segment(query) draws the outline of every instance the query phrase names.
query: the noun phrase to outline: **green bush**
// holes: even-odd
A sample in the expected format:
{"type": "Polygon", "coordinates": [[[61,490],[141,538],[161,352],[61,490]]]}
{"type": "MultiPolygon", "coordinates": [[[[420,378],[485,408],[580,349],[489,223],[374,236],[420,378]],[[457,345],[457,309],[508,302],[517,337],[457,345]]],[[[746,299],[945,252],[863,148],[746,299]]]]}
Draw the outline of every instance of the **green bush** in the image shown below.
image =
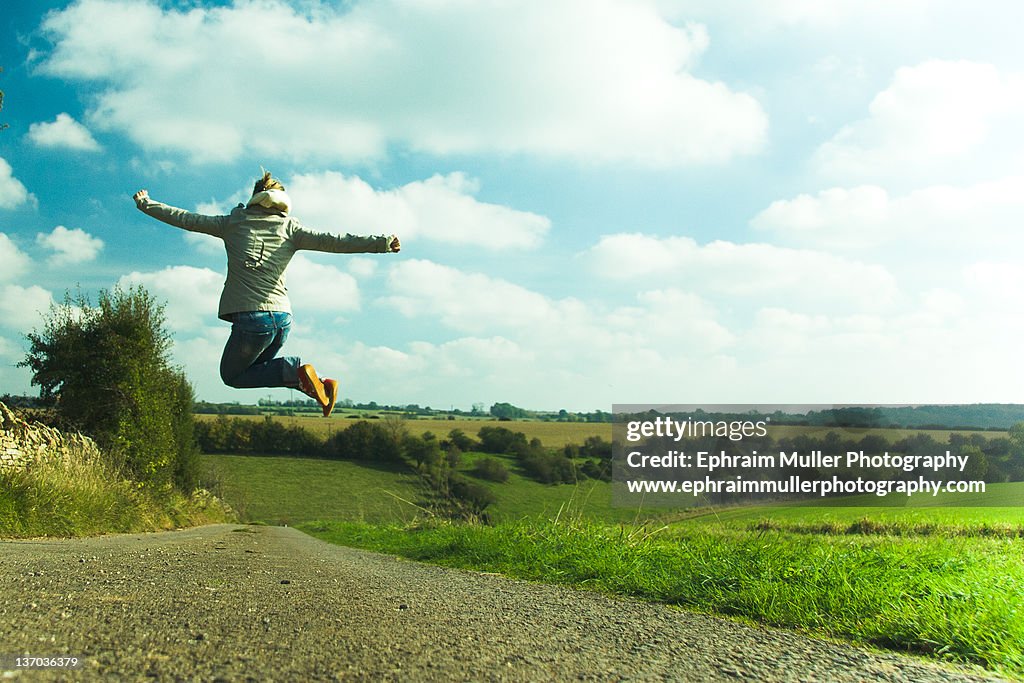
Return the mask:
{"type": "Polygon", "coordinates": [[[471,473],[476,477],[490,481],[502,483],[506,482],[509,478],[509,473],[502,463],[493,458],[480,458],[475,463],[471,473]]]}
{"type": "Polygon", "coordinates": [[[192,411],[193,391],[182,371],[170,364],[171,335],[164,329],[164,308],[141,286],[100,292],[96,307],[81,293],[74,299],[67,293],[63,303],[52,306],[44,321],[43,330],[27,334],[31,347],[21,365],[32,369],[32,384],[40,386],[42,399],[56,405],[63,421],[93,438],[129,476],[154,490],[168,491],[175,486],[193,487],[197,479],[197,452],[192,411]]]}
{"type": "Polygon", "coordinates": [[[515,453],[518,448],[527,447],[526,435],[521,432],[515,432],[503,427],[484,426],[477,432],[480,439],[480,450],[487,453],[504,454],[515,453]]]}

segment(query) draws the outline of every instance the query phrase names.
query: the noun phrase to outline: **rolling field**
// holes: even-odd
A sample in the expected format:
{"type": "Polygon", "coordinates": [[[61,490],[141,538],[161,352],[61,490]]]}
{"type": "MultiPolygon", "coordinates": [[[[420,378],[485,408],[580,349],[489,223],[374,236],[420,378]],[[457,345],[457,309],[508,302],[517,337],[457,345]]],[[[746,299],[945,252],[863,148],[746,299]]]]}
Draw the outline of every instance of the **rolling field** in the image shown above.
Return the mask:
{"type": "MultiPolygon", "coordinates": [[[[239,513],[244,521],[277,524],[289,524],[313,520],[362,521],[377,523],[402,523],[427,514],[417,507],[421,495],[415,476],[409,473],[356,462],[273,456],[203,455],[203,462],[219,485],[224,499],[239,513]]],[[[609,483],[589,480],[576,485],[545,485],[532,481],[519,473],[511,456],[486,455],[502,462],[509,471],[509,480],[503,484],[474,479],[495,492],[498,501],[487,510],[493,520],[502,521],[534,516],[550,519],[563,515],[572,515],[610,522],[631,522],[648,516],[637,510],[612,507],[609,483]]],[[[466,453],[458,470],[466,474],[482,454],[466,453]]]]}
{"type": "MultiPolygon", "coordinates": [[[[611,441],[611,423],[585,423],[526,421],[504,422],[489,418],[429,419],[409,419],[388,417],[368,421],[379,422],[385,419],[399,419],[411,435],[418,436],[430,431],[439,438],[445,438],[452,429],[459,429],[474,439],[482,426],[502,427],[525,434],[528,439],[539,438],[546,447],[561,447],[569,443],[582,444],[589,436],[600,436],[606,440],[611,441]]],[[[288,416],[277,416],[273,418],[286,426],[298,426],[323,437],[328,437],[335,432],[346,428],[352,423],[363,418],[361,413],[338,413],[327,419],[315,415],[288,416]]],[[[203,421],[216,419],[216,415],[198,414],[195,419],[203,421]]],[[[226,416],[230,419],[235,417],[243,419],[263,420],[265,416],[226,416]]]]}
{"type": "Polygon", "coordinates": [[[282,525],[317,519],[332,519],[378,523],[400,523],[414,518],[418,511],[413,505],[402,500],[415,501],[417,496],[415,476],[383,467],[357,464],[350,461],[332,461],[316,459],[266,456],[204,455],[202,460],[225,501],[234,508],[243,521],[282,525]]]}
{"type": "MultiPolygon", "coordinates": [[[[474,479],[494,492],[497,500],[487,511],[495,523],[530,518],[579,517],[609,523],[626,523],[658,520],[673,525],[749,529],[769,522],[777,530],[843,529],[868,518],[883,528],[952,534],[1002,526],[1024,527],[1024,482],[990,485],[984,507],[941,507],[926,498],[915,499],[930,505],[905,504],[879,506],[873,497],[864,497],[865,505],[764,505],[723,508],[702,508],[694,511],[616,507],[611,502],[611,483],[587,479],[576,485],[542,485],[522,475],[513,456],[465,453],[457,470],[468,474],[477,458],[489,457],[502,463],[510,475],[504,484],[474,479]]],[[[221,486],[224,498],[248,521],[272,523],[324,520],[400,523],[424,514],[417,506],[420,493],[414,474],[358,462],[270,456],[204,455],[203,460],[221,486]]]]}

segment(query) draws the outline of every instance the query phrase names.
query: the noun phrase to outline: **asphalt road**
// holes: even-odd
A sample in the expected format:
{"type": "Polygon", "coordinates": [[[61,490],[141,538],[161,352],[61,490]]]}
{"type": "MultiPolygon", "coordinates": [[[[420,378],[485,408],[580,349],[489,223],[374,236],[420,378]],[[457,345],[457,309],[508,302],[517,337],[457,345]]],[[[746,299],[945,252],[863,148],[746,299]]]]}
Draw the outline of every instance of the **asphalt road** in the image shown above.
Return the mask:
{"type": "Polygon", "coordinates": [[[327,544],[289,528],[218,525],[175,532],[80,539],[0,542],[0,677],[23,680],[442,681],[968,681],[993,679],[905,657],[807,638],[794,632],[759,628],[658,605],[513,580],[494,575],[440,568],[327,544]],[[84,662],[79,669],[26,670],[15,667],[14,656],[77,656],[84,662]]]}

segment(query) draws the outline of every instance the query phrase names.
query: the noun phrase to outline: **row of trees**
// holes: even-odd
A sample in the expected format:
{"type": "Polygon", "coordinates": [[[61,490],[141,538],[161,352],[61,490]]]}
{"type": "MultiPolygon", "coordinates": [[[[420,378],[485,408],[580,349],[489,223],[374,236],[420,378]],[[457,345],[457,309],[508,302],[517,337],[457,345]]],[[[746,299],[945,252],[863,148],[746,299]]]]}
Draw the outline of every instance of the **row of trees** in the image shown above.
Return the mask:
{"type": "Polygon", "coordinates": [[[559,452],[545,448],[538,438],[528,440],[524,433],[513,431],[503,427],[485,426],[480,429],[478,450],[487,453],[512,455],[516,457],[525,474],[542,483],[574,483],[587,478],[610,480],[612,445],[599,437],[589,437],[583,445],[569,444],[559,452]]]}

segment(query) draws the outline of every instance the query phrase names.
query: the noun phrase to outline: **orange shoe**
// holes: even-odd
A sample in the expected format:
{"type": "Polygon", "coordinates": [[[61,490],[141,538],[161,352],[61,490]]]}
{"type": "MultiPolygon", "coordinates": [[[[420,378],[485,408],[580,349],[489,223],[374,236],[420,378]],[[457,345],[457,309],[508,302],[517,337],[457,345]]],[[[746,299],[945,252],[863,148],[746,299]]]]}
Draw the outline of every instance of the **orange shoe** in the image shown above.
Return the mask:
{"type": "Polygon", "coordinates": [[[339,383],[333,379],[323,379],[323,385],[328,403],[322,407],[324,417],[329,417],[333,410],[337,399],[339,383]]]}
{"type": "MultiPolygon", "coordinates": [[[[319,379],[313,366],[309,364],[305,364],[300,366],[298,373],[299,387],[301,392],[314,399],[323,407],[328,406],[328,397],[323,382],[319,379]]],[[[333,409],[333,401],[331,403],[333,409]]]]}

